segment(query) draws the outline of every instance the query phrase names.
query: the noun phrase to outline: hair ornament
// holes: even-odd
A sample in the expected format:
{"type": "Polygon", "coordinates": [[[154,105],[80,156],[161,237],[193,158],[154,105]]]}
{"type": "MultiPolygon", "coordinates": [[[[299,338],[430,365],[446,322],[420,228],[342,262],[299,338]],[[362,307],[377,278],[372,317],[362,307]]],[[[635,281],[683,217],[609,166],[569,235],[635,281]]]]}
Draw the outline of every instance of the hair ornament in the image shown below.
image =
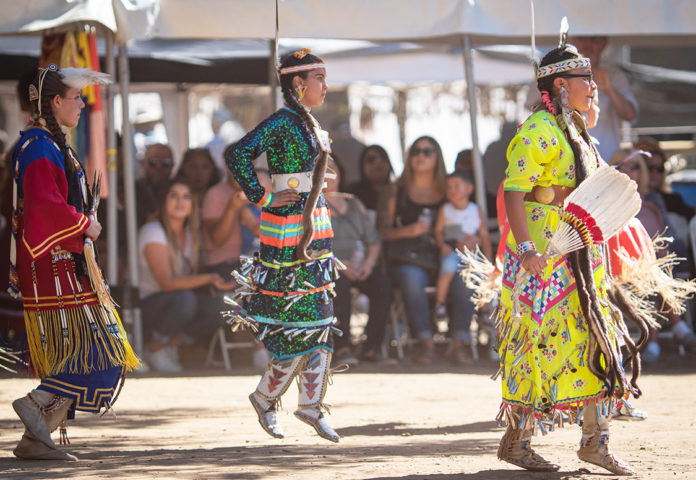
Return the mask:
{"type": "Polygon", "coordinates": [[[86,87],[93,84],[111,84],[111,77],[109,74],[98,72],[85,68],[64,68],[60,70],[60,73],[62,82],[69,87],[81,90],[86,87]]]}
{"type": "Polygon", "coordinates": [[[545,90],[541,92],[541,98],[544,104],[550,112],[554,115],[556,114],[556,110],[551,101],[550,96],[548,91],[545,90]]]}
{"type": "Polygon", "coordinates": [[[569,24],[566,16],[564,16],[561,21],[560,33],[559,40],[559,47],[564,48],[567,44],[567,39],[569,28],[569,24]]]}
{"type": "Polygon", "coordinates": [[[301,59],[302,59],[307,55],[311,53],[311,49],[304,47],[299,50],[293,53],[295,54],[293,54],[296,58],[301,59]]]}
{"type": "Polygon", "coordinates": [[[29,101],[39,100],[38,99],[39,97],[37,88],[32,84],[30,84],[29,87],[29,101]]]}

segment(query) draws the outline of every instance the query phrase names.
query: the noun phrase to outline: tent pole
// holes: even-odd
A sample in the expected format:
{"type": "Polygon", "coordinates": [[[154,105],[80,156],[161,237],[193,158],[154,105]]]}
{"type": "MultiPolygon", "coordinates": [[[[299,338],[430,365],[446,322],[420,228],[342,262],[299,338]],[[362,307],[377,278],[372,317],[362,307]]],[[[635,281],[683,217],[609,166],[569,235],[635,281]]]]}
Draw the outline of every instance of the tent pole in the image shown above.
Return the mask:
{"type": "Polygon", "coordinates": [[[464,71],[467,87],[472,140],[472,160],[474,172],[476,189],[476,201],[483,212],[485,218],[487,218],[486,187],[484,176],[482,160],[479,147],[477,123],[477,109],[474,78],[473,71],[472,48],[471,36],[467,35],[461,37],[464,65],[464,71]]]}
{"type": "Polygon", "coordinates": [[[143,347],[142,328],[139,308],[135,298],[139,284],[138,255],[136,236],[137,236],[136,200],[135,189],[133,135],[132,128],[129,117],[129,101],[130,75],[128,61],[127,48],[125,44],[120,44],[118,62],[122,112],[122,145],[123,163],[127,243],[128,271],[128,290],[126,295],[129,300],[125,306],[124,316],[129,315],[133,325],[134,347],[137,354],[142,355],[143,347]]]}
{"type": "Polygon", "coordinates": [[[272,111],[275,112],[279,108],[278,93],[277,94],[278,86],[278,80],[276,70],[276,60],[278,56],[277,46],[275,40],[270,40],[269,42],[271,54],[269,58],[268,69],[268,78],[270,89],[271,103],[272,111]]]}
{"type": "MultiPolygon", "coordinates": [[[[118,247],[117,243],[118,235],[117,209],[118,201],[118,195],[117,180],[118,174],[114,109],[114,98],[115,86],[111,84],[106,87],[107,96],[106,101],[107,114],[106,139],[109,197],[106,202],[107,252],[107,279],[109,284],[114,285],[118,284],[118,247]]],[[[106,39],[106,72],[115,78],[114,33],[107,30],[106,39]]]]}

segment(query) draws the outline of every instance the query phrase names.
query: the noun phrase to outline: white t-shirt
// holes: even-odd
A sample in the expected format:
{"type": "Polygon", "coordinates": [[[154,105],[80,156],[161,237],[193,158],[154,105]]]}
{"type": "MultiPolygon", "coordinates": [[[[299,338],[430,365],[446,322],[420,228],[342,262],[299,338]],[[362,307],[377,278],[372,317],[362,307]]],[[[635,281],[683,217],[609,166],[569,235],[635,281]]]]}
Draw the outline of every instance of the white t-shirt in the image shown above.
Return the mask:
{"type": "Polygon", "coordinates": [[[476,235],[479,231],[481,225],[481,221],[479,213],[479,209],[476,203],[471,202],[463,209],[458,209],[449,202],[444,204],[444,239],[447,241],[461,241],[463,235],[476,235]]]}
{"type": "MultiPolygon", "coordinates": [[[[152,221],[147,223],[140,229],[138,241],[139,255],[139,265],[140,281],[139,290],[140,298],[144,298],[148,296],[161,291],[161,287],[155,278],[148,264],[144,254],[145,247],[149,244],[161,244],[166,246],[168,244],[165,231],[159,221],[152,221]]],[[[190,268],[193,260],[193,242],[190,232],[186,229],[186,247],[179,260],[184,267],[184,271],[182,273],[187,275],[193,273],[190,268]]]]}

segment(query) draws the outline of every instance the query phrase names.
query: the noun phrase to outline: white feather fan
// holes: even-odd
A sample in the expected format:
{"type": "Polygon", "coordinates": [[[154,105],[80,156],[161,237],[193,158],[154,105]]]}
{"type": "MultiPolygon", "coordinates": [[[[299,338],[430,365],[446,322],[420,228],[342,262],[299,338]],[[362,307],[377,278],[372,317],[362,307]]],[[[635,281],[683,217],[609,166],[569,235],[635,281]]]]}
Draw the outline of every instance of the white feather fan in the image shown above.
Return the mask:
{"type": "MultiPolygon", "coordinates": [[[[603,164],[571,193],[565,200],[562,216],[544,252],[545,257],[563,255],[587,246],[602,244],[622,228],[637,214],[641,207],[641,202],[636,183],[626,175],[605,164],[603,164]]],[[[519,295],[522,282],[529,274],[525,273],[517,277],[513,291],[513,314],[519,318],[519,295]]]]}
{"type": "Polygon", "coordinates": [[[636,183],[626,175],[605,164],[591,175],[565,199],[562,218],[546,248],[546,255],[562,255],[592,244],[602,244],[621,229],[637,214],[641,207],[641,202],[636,183]]]}

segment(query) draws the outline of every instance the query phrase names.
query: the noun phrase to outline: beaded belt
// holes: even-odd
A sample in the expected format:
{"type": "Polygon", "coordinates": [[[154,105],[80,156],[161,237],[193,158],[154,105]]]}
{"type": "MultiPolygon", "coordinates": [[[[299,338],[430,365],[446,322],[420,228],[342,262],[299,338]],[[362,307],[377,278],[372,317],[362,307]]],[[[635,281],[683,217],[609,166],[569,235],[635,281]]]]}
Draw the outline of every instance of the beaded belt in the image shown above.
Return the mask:
{"type": "MultiPolygon", "coordinates": [[[[288,189],[292,189],[299,193],[309,192],[312,187],[313,171],[307,171],[305,172],[298,172],[286,174],[271,174],[271,177],[273,192],[278,192],[288,189]]],[[[324,177],[330,179],[335,178],[335,174],[327,171],[324,177]]],[[[323,187],[327,187],[325,183],[323,187]]]]}

